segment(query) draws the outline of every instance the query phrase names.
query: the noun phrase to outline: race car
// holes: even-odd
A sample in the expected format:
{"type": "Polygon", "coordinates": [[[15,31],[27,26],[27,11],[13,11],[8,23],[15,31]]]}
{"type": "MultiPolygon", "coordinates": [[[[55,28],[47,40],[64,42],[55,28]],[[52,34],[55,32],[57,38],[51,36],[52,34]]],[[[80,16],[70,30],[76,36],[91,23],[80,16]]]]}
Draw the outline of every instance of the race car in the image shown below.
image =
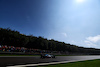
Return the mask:
{"type": "Polygon", "coordinates": [[[41,54],[41,58],[55,58],[55,55],[45,54],[41,54]]]}

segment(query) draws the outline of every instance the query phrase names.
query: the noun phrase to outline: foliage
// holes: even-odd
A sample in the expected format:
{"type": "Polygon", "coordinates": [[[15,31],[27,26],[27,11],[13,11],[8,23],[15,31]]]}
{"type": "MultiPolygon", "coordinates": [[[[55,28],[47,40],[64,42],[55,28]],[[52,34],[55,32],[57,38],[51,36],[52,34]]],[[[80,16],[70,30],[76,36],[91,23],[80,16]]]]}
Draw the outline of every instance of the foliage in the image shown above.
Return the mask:
{"type": "Polygon", "coordinates": [[[90,48],[79,47],[74,45],[69,44],[62,42],[57,41],[52,39],[50,40],[47,39],[40,36],[38,37],[32,36],[34,35],[29,35],[21,34],[20,32],[13,30],[12,30],[8,28],[0,28],[0,44],[5,45],[11,46],[22,47],[30,48],[39,49],[45,50],[56,51],[65,52],[70,53],[85,54],[100,54],[100,49],[90,48]]]}

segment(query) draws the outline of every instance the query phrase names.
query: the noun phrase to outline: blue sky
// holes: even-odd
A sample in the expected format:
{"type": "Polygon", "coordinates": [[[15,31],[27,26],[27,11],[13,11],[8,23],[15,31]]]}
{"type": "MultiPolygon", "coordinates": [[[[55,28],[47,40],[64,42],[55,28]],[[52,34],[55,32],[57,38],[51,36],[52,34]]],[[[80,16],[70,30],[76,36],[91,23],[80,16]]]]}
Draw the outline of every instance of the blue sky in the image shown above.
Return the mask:
{"type": "Polygon", "coordinates": [[[41,36],[48,39],[52,39],[67,43],[73,44],[78,46],[89,47],[100,48],[100,13],[100,0],[0,0],[0,27],[4,28],[8,28],[9,26],[12,30],[16,30],[20,32],[21,33],[28,35],[32,34],[34,36],[41,36]]]}

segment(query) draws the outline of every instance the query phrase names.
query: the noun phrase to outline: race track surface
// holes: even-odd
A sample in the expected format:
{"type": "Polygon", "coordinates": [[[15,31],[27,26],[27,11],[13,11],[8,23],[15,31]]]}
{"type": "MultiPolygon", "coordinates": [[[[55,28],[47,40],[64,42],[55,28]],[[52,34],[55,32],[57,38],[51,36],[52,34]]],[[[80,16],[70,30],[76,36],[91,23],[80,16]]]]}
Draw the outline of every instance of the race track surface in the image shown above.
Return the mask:
{"type": "Polygon", "coordinates": [[[0,67],[4,67],[8,66],[19,65],[32,64],[41,63],[54,62],[64,61],[77,60],[75,61],[80,60],[89,60],[96,59],[100,59],[100,56],[56,56],[56,58],[47,58],[43,59],[38,56],[32,56],[34,57],[26,56],[21,57],[23,56],[5,56],[7,57],[1,56],[0,59],[0,67]]]}

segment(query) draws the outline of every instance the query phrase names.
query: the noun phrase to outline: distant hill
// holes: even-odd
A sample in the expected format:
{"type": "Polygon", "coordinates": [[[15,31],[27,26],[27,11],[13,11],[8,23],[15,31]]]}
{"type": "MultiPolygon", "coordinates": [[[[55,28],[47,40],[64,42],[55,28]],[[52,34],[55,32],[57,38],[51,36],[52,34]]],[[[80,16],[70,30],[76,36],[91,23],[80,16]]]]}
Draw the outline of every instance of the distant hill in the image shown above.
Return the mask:
{"type": "Polygon", "coordinates": [[[39,49],[45,50],[56,51],[65,52],[75,54],[100,54],[100,49],[90,48],[79,47],[74,45],[69,44],[62,42],[57,41],[52,39],[50,40],[47,39],[40,36],[38,37],[30,35],[21,34],[20,32],[13,30],[12,30],[8,28],[0,28],[0,44],[5,45],[11,46],[22,47],[30,48],[39,49]]]}

